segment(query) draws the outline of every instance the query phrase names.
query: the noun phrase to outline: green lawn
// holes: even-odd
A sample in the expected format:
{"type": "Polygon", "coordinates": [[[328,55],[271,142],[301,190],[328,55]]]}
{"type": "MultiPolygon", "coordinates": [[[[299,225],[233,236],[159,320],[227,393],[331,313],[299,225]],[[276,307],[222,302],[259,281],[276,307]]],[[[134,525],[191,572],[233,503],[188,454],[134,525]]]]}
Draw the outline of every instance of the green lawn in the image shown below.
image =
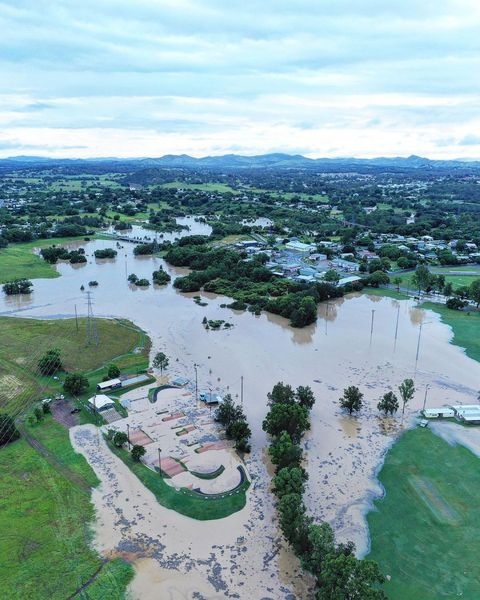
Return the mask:
{"type": "Polygon", "coordinates": [[[442,322],[450,326],[453,331],[453,336],[452,343],[465,349],[467,355],[475,360],[480,361],[480,311],[471,310],[473,311],[466,312],[449,309],[445,305],[431,302],[426,302],[421,304],[422,308],[432,310],[440,315],[442,322]]]}
{"type": "Polygon", "coordinates": [[[480,580],[478,568],[478,557],[480,550],[480,459],[462,446],[452,447],[427,429],[416,429],[408,432],[389,451],[379,477],[386,491],[385,497],[375,502],[376,510],[367,515],[372,544],[369,557],[377,561],[383,573],[392,579],[385,584],[385,590],[390,600],[438,600],[442,598],[462,597],[466,600],[478,600],[480,596],[480,580]]]}
{"type": "Polygon", "coordinates": [[[99,481],[94,472],[89,466],[83,456],[73,451],[66,428],[55,420],[52,415],[46,415],[42,421],[32,426],[27,426],[28,432],[33,436],[48,450],[53,453],[59,462],[70,470],[79,475],[92,487],[96,487],[99,481]]]}
{"type": "Polygon", "coordinates": [[[135,474],[140,480],[155,496],[159,504],[186,516],[199,520],[210,520],[224,518],[242,509],[246,502],[246,491],[250,485],[246,480],[237,491],[223,497],[208,498],[187,489],[178,490],[167,484],[160,475],[139,462],[133,461],[129,452],[123,449],[116,448],[113,444],[109,443],[110,448],[135,474]]]}
{"type": "Polygon", "coordinates": [[[380,288],[364,287],[362,292],[368,295],[383,296],[395,299],[401,300],[408,299],[408,295],[389,288],[378,287],[380,288]]]}
{"type": "Polygon", "coordinates": [[[147,368],[150,341],[143,331],[136,327],[131,322],[109,319],[96,319],[99,342],[98,346],[86,346],[86,318],[78,319],[79,329],[77,333],[75,319],[45,320],[0,317],[0,329],[2,333],[0,340],[0,405],[8,410],[14,411],[61,389],[64,374],[60,373],[58,380],[48,377],[39,376],[37,370],[38,359],[48,350],[54,348],[60,349],[63,365],[66,370],[86,373],[91,385],[84,395],[90,394],[106,373],[108,364],[114,361],[124,374],[137,372],[147,368]]]}
{"type": "MultiPolygon", "coordinates": [[[[94,517],[94,511],[88,494],[79,489],[58,473],[32,448],[21,439],[0,449],[0,532],[0,582],[1,596],[10,600],[45,600],[64,600],[90,579],[102,563],[100,557],[89,545],[91,538],[91,523],[94,517]]],[[[121,560],[117,559],[104,567],[96,581],[87,588],[89,598],[101,599],[106,598],[120,600],[124,597],[126,585],[133,575],[133,568],[121,560]]],[[[91,481],[95,476],[83,457],[75,455],[68,441],[68,432],[64,430],[64,441],[55,440],[57,447],[62,446],[63,457],[71,465],[75,464],[91,481]]]]}
{"type": "Polygon", "coordinates": [[[7,248],[0,250],[0,284],[13,279],[20,278],[54,278],[60,276],[54,266],[46,262],[38,255],[34,254],[34,249],[50,246],[54,244],[63,245],[71,241],[77,241],[84,238],[74,237],[76,238],[59,238],[43,239],[25,243],[10,244],[7,248]]]}

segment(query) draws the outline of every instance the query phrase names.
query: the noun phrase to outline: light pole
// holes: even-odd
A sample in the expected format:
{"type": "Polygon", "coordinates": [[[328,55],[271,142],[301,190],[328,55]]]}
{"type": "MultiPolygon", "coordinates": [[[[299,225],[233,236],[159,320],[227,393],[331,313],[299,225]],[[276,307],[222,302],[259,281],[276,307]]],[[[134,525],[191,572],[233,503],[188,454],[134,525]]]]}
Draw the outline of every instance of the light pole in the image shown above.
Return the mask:
{"type": "Polygon", "coordinates": [[[162,478],[161,461],[161,448],[158,448],[158,457],[159,473],[161,478],[162,478]]]}
{"type": "Polygon", "coordinates": [[[198,373],[197,368],[198,370],[198,366],[195,362],[194,364],[195,374],[195,399],[197,403],[198,401],[198,373]]]}
{"type": "Polygon", "coordinates": [[[243,407],[244,391],[243,385],[244,379],[243,374],[241,377],[241,404],[243,407]]]}
{"type": "Polygon", "coordinates": [[[400,304],[397,308],[396,324],[395,329],[394,345],[394,349],[395,349],[397,340],[398,330],[399,320],[400,308],[400,304]]]}
{"type": "Polygon", "coordinates": [[[130,451],[130,442],[129,429],[130,427],[128,423],[127,424],[127,437],[128,447],[130,451]]]}
{"type": "Polygon", "coordinates": [[[431,385],[427,383],[425,387],[425,393],[423,405],[422,412],[424,411],[426,406],[427,396],[428,390],[430,386],[431,385]]]}
{"type": "Polygon", "coordinates": [[[417,345],[416,353],[415,366],[415,370],[416,372],[418,362],[420,346],[422,330],[424,325],[431,323],[431,321],[423,322],[423,320],[420,324],[417,345]]]}

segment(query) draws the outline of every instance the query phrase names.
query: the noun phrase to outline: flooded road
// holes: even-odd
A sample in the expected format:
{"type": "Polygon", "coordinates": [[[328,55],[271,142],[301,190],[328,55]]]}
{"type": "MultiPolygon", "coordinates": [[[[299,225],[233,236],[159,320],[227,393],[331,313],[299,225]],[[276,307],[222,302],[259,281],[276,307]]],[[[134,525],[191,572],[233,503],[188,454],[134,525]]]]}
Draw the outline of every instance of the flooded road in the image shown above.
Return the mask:
{"type": "MultiPolygon", "coordinates": [[[[199,388],[228,391],[240,397],[240,378],[244,376],[244,405],[253,433],[253,453],[246,463],[253,478],[247,506],[236,518],[229,544],[243,535],[245,550],[239,558],[244,566],[244,577],[229,577],[231,550],[224,541],[209,541],[222,585],[207,597],[245,597],[237,578],[254,582],[252,598],[307,598],[302,579],[292,575],[279,579],[279,564],[296,567],[296,561],[282,547],[273,517],[274,509],[263,452],[267,441],[260,427],[267,410],[266,395],[277,381],[313,387],[317,401],[312,413],[312,429],[306,436],[309,478],[306,501],[312,516],[331,521],[339,540],[353,539],[361,555],[368,549],[368,534],[363,515],[377,489],[375,474],[385,453],[401,429],[401,417],[381,418],[376,407],[380,397],[407,377],[414,378],[417,392],[406,412],[403,426],[408,426],[414,412],[423,406],[426,383],[430,384],[426,406],[475,402],[480,380],[480,364],[466,357],[461,349],[450,344],[451,331],[434,312],[414,308],[413,302],[356,294],[320,306],[318,323],[303,329],[292,329],[286,320],[270,314],[255,315],[219,308],[227,299],[209,294],[201,294],[207,306],[196,305],[189,295],[177,293],[172,285],[142,289],[127,284],[127,273],[151,279],[151,273],[161,265],[174,277],[185,271],[168,266],[158,257],[133,257],[133,245],[125,243],[115,260],[95,260],[92,256],[94,249],[114,246],[113,242],[100,240],[84,243],[89,262],[84,265],[59,264],[60,279],[35,280],[32,297],[0,297],[0,314],[28,317],[72,317],[76,304],[79,315],[86,313],[86,297],[79,287],[97,279],[99,286],[93,289],[94,315],[130,318],[150,335],[153,345],[152,352],[165,351],[170,358],[169,374],[194,378],[193,363],[198,363],[199,388]],[[364,393],[364,407],[359,416],[349,417],[339,409],[338,400],[347,385],[358,385],[364,393]],[[208,319],[224,319],[234,326],[229,330],[205,330],[201,322],[205,315],[208,319]],[[398,315],[398,336],[394,341],[398,315]]],[[[111,483],[107,473],[101,473],[105,495],[94,493],[94,501],[99,514],[112,514],[98,530],[98,536],[110,535],[110,552],[128,543],[130,532],[116,523],[113,516],[123,509],[117,493],[108,489],[111,483]]],[[[165,555],[188,551],[191,543],[188,531],[167,527],[160,532],[165,555]]],[[[163,571],[152,575],[150,561],[144,564],[145,577],[163,577],[163,571]]],[[[186,558],[175,567],[187,574],[186,558]]],[[[162,569],[169,566],[153,556],[162,569]]],[[[193,523],[179,514],[174,518],[193,523]]],[[[106,553],[108,541],[99,545],[106,553]]]]}

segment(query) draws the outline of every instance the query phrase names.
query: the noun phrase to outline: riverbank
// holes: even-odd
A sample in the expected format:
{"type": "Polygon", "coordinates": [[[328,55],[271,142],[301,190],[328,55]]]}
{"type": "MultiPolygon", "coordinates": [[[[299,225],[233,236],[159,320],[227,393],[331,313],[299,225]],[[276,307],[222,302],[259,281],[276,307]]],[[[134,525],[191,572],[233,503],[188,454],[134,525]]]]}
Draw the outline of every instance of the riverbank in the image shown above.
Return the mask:
{"type": "Polygon", "coordinates": [[[436,600],[460,595],[467,600],[476,600],[480,595],[480,586],[477,575],[477,557],[480,550],[478,490],[480,486],[480,459],[461,445],[452,446],[429,430],[417,428],[406,432],[387,454],[379,479],[385,491],[384,496],[374,502],[375,509],[367,515],[371,539],[371,550],[369,557],[378,562],[387,579],[385,590],[391,600],[403,600],[407,598],[421,598],[425,600],[436,600]]]}

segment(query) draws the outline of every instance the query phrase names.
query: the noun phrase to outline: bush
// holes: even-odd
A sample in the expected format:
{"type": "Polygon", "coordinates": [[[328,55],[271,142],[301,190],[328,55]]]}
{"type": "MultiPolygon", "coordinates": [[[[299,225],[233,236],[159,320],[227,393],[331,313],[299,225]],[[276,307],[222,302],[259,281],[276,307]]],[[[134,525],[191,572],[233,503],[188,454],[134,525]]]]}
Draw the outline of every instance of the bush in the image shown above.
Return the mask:
{"type": "Polygon", "coordinates": [[[8,415],[4,413],[0,413],[0,446],[5,445],[19,438],[20,434],[17,429],[15,425],[14,419],[8,415]]]}
{"type": "Polygon", "coordinates": [[[109,365],[107,373],[108,379],[114,379],[119,377],[121,373],[120,369],[117,365],[113,363],[109,365]]]}
{"type": "Polygon", "coordinates": [[[111,259],[116,257],[117,253],[117,251],[112,248],[107,248],[103,249],[99,249],[94,251],[94,254],[95,258],[102,259],[110,258],[111,259]]]}
{"type": "Polygon", "coordinates": [[[142,456],[145,455],[146,451],[143,445],[133,445],[131,452],[132,459],[137,462],[139,462],[142,456]]]}
{"type": "Polygon", "coordinates": [[[17,279],[7,282],[3,285],[3,290],[6,295],[10,295],[29,294],[32,292],[33,283],[26,279],[17,279]]]}
{"type": "Polygon", "coordinates": [[[454,310],[461,310],[467,306],[469,302],[459,299],[461,298],[452,297],[454,298],[449,298],[446,302],[447,309],[448,308],[454,310]]]}

